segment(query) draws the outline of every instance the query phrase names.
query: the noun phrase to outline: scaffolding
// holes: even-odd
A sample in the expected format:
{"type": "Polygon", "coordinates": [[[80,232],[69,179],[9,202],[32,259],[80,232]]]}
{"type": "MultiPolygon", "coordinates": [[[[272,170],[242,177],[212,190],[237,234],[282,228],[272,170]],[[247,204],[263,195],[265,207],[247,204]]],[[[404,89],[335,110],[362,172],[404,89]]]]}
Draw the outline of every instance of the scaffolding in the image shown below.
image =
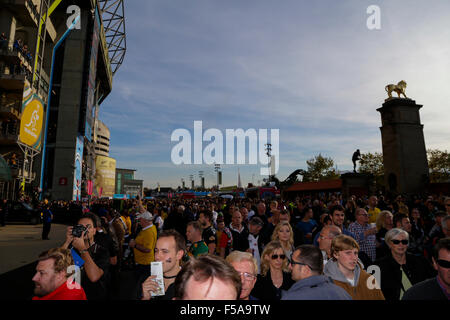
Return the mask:
{"type": "Polygon", "coordinates": [[[106,38],[113,76],[117,71],[123,62],[125,56],[126,50],[125,16],[123,0],[99,0],[99,2],[106,38]]]}

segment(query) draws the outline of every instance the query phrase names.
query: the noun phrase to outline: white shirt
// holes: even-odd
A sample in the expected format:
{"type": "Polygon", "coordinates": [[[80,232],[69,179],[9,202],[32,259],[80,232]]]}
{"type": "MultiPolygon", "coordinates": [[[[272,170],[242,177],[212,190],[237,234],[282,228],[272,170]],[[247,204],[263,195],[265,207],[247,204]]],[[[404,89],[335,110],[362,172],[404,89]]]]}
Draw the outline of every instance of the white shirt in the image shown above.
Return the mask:
{"type": "Polygon", "coordinates": [[[351,285],[353,288],[355,285],[355,279],[353,278],[354,279],[350,279],[346,278],[347,280],[351,285]]]}
{"type": "Polygon", "coordinates": [[[258,275],[260,272],[260,267],[261,259],[259,250],[258,246],[258,242],[259,234],[256,238],[251,234],[249,234],[248,238],[249,244],[249,248],[252,250],[254,258],[256,259],[258,267],[258,275]]]}

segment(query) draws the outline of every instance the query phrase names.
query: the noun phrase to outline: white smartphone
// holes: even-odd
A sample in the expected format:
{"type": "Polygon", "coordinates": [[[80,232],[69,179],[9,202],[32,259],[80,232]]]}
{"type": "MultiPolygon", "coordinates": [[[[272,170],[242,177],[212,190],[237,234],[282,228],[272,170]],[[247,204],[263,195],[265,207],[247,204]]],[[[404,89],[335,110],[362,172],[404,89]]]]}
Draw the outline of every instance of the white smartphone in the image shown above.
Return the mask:
{"type": "Polygon", "coordinates": [[[156,262],[151,262],[151,274],[152,276],[156,276],[155,280],[157,283],[159,287],[158,291],[154,293],[153,291],[151,294],[153,296],[161,296],[165,295],[165,290],[163,274],[163,268],[162,263],[163,262],[160,261],[156,262]]]}

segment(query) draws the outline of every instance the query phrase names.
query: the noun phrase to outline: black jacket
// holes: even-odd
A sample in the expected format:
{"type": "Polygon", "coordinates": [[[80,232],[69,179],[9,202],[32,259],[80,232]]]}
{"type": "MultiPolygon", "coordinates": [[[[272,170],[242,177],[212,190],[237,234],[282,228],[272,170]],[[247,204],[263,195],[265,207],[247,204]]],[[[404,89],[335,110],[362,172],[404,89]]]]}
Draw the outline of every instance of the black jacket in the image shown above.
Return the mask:
{"type": "MultiPolygon", "coordinates": [[[[402,285],[402,274],[401,267],[394,259],[391,254],[388,255],[375,263],[380,267],[381,275],[381,289],[386,300],[389,301],[399,301],[402,285]]],[[[403,268],[411,284],[414,285],[425,280],[433,277],[436,273],[429,262],[424,257],[416,256],[406,253],[406,263],[403,268]]]]}
{"type": "Polygon", "coordinates": [[[295,282],[291,279],[291,274],[283,271],[283,282],[281,287],[277,288],[273,285],[271,277],[270,268],[266,275],[267,276],[258,275],[258,277],[254,287],[250,295],[260,300],[280,300],[281,298],[282,290],[286,291],[290,289],[295,282]]]}
{"type": "Polygon", "coordinates": [[[240,233],[231,228],[232,227],[229,228],[231,232],[233,240],[232,249],[236,251],[240,251],[245,252],[249,247],[248,236],[249,234],[247,229],[244,225],[244,230],[240,233]]]}
{"type": "Polygon", "coordinates": [[[436,277],[435,277],[419,283],[415,285],[405,292],[403,296],[402,300],[441,300],[448,301],[447,297],[444,293],[439,284],[436,277]]]}

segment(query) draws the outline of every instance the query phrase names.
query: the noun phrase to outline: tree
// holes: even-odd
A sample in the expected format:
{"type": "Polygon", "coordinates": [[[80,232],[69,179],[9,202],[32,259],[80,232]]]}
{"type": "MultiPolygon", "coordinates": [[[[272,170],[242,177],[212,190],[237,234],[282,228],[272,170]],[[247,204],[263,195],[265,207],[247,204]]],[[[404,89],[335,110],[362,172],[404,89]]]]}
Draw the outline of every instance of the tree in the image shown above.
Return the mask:
{"type": "Polygon", "coordinates": [[[358,173],[367,173],[372,174],[376,177],[385,175],[384,174],[383,154],[377,152],[373,153],[369,152],[367,153],[361,154],[360,160],[359,162],[360,166],[358,171],[360,172],[358,173]]]}
{"type": "Polygon", "coordinates": [[[361,154],[360,159],[360,163],[359,161],[360,166],[358,170],[359,173],[371,174],[373,175],[376,187],[379,190],[385,185],[384,180],[384,168],[383,157],[382,153],[377,152],[373,153],[369,152],[367,153],[361,154]]]}
{"type": "Polygon", "coordinates": [[[303,182],[317,181],[337,179],[339,178],[339,173],[338,175],[334,166],[334,162],[332,158],[324,157],[320,154],[313,158],[306,161],[308,167],[303,177],[303,182]]]}
{"type": "Polygon", "coordinates": [[[450,179],[450,153],[446,151],[442,151],[435,149],[427,150],[428,163],[430,175],[430,182],[448,182],[450,179]]]}

